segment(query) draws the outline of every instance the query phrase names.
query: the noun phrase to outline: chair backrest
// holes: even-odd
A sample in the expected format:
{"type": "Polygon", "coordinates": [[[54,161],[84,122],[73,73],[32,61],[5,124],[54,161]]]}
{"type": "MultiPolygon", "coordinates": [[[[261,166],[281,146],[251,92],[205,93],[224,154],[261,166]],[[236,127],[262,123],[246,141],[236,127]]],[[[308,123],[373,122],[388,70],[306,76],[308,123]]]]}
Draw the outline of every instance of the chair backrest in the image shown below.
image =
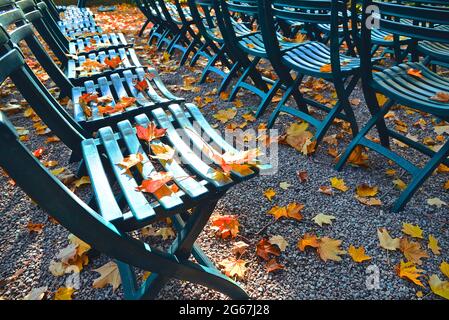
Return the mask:
{"type": "Polygon", "coordinates": [[[222,41],[221,35],[214,34],[211,30],[215,30],[218,26],[217,25],[215,9],[215,3],[220,0],[188,0],[188,3],[193,20],[199,31],[201,35],[209,40],[213,41],[215,40],[222,41]]]}
{"type": "Polygon", "coordinates": [[[371,30],[376,28],[399,37],[401,36],[410,37],[416,41],[425,40],[445,43],[449,43],[449,30],[440,27],[449,26],[449,10],[445,7],[422,5],[431,3],[435,5],[437,1],[423,0],[404,3],[398,1],[392,2],[367,0],[363,2],[361,30],[361,46],[360,50],[362,66],[362,72],[370,77],[372,68],[371,61],[371,30]],[[407,24],[400,22],[403,20],[408,20],[412,22],[407,24]],[[413,2],[419,2],[420,5],[413,5],[413,2]]]}
{"type": "MultiPolygon", "coordinates": [[[[219,20],[219,24],[224,37],[225,41],[232,42],[235,46],[238,42],[237,37],[234,26],[235,22],[240,23],[246,23],[242,20],[248,21],[248,18],[252,18],[252,24],[257,19],[258,13],[257,1],[253,0],[244,0],[240,1],[230,0],[219,0],[221,5],[217,14],[219,20]],[[221,20],[224,22],[220,24],[221,20]]],[[[250,29],[252,28],[249,25],[246,26],[250,29]]]]}
{"type": "Polygon", "coordinates": [[[338,73],[340,70],[340,48],[339,29],[343,26],[344,32],[349,32],[348,27],[348,20],[346,4],[346,0],[258,0],[259,16],[259,21],[267,53],[270,59],[279,60],[281,56],[280,47],[276,34],[276,29],[275,27],[276,21],[283,20],[313,24],[330,24],[330,34],[329,34],[331,54],[332,73],[338,73]]]}
{"type": "Polygon", "coordinates": [[[18,90],[45,124],[77,155],[81,155],[80,145],[81,141],[88,137],[87,133],[80,127],[60,104],[56,100],[42,84],[26,63],[23,54],[17,46],[13,43],[4,29],[0,27],[0,73],[2,82],[9,76],[18,90]]]}

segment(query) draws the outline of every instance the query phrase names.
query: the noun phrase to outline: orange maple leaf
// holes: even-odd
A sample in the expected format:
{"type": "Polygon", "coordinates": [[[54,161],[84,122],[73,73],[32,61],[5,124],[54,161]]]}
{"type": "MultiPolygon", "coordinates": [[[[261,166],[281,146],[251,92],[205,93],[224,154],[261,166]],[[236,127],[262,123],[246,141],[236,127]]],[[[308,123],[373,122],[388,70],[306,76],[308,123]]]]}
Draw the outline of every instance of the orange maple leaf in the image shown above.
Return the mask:
{"type": "Polygon", "coordinates": [[[407,70],[407,74],[415,77],[421,78],[423,77],[422,72],[423,71],[419,70],[416,69],[411,68],[407,70]]]}
{"type": "Polygon", "coordinates": [[[271,258],[266,264],[265,267],[268,273],[273,272],[277,270],[281,270],[285,269],[285,266],[278,263],[275,258],[271,258]]]}
{"type": "Polygon", "coordinates": [[[115,69],[121,64],[122,60],[119,56],[115,56],[117,57],[111,58],[113,59],[105,58],[104,63],[105,64],[111,68],[111,69],[115,69]]]}
{"type": "Polygon", "coordinates": [[[135,82],[134,86],[138,91],[143,92],[148,89],[148,83],[146,79],[144,79],[140,81],[136,81],[136,84],[135,82]]]}
{"type": "Polygon", "coordinates": [[[212,224],[211,229],[215,231],[216,235],[224,239],[225,239],[229,236],[233,238],[238,234],[239,230],[239,223],[236,215],[224,215],[222,216],[217,216],[213,217],[211,222],[212,224]]]}
{"type": "Polygon", "coordinates": [[[173,179],[173,176],[168,172],[157,172],[153,174],[147,179],[142,181],[141,185],[136,188],[139,191],[150,193],[154,193],[164,186],[165,184],[173,179]]]}
{"type": "Polygon", "coordinates": [[[299,239],[297,246],[298,247],[300,251],[304,251],[306,247],[311,246],[309,247],[318,248],[319,246],[319,240],[317,236],[312,234],[307,233],[305,234],[304,234],[303,238],[299,239]]]}
{"type": "Polygon", "coordinates": [[[150,122],[148,127],[139,126],[141,125],[136,126],[137,134],[138,138],[145,141],[150,142],[155,139],[157,139],[163,137],[166,133],[167,129],[161,128],[157,128],[157,126],[152,122],[150,122]]]}
{"type": "Polygon", "coordinates": [[[268,254],[272,254],[276,256],[279,256],[281,252],[280,251],[279,247],[270,243],[268,239],[264,238],[257,243],[256,248],[256,254],[263,259],[268,261],[270,259],[268,254]]]}

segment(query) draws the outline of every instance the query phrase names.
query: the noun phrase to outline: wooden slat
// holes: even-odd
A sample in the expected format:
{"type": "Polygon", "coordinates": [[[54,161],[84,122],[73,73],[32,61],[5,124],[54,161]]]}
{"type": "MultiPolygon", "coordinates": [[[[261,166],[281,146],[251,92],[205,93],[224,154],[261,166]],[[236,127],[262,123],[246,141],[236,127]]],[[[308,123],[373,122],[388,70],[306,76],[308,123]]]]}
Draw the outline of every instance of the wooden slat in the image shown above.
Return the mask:
{"type": "Polygon", "coordinates": [[[143,194],[139,191],[136,190],[138,185],[133,177],[128,174],[123,174],[123,170],[120,166],[116,165],[124,159],[124,158],[119,146],[110,127],[106,127],[98,130],[98,134],[106,152],[109,161],[115,176],[121,188],[122,193],[126,199],[131,211],[136,219],[139,220],[151,218],[155,216],[154,210],[143,194]]]}

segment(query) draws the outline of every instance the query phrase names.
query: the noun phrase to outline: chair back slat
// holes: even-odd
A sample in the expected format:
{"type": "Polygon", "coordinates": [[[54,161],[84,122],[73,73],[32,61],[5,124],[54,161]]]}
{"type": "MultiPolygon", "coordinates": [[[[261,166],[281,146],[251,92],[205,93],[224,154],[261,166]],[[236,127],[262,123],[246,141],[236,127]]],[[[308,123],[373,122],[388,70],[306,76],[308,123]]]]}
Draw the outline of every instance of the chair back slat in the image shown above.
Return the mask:
{"type": "Polygon", "coordinates": [[[274,0],[272,2],[274,15],[279,19],[281,19],[299,22],[312,23],[318,23],[316,24],[325,23],[330,24],[333,5],[341,13],[337,16],[346,17],[346,10],[345,1],[339,0],[307,0],[309,1],[301,0],[274,0]]]}

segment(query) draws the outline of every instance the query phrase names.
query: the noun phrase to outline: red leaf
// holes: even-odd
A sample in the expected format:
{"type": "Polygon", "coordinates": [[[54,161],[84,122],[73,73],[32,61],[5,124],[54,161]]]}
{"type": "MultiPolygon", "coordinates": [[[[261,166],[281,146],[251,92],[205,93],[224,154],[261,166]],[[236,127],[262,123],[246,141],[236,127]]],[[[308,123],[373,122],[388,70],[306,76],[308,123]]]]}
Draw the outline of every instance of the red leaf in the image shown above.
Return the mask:
{"type": "Polygon", "coordinates": [[[145,141],[150,142],[155,139],[157,139],[164,136],[166,132],[166,129],[162,128],[157,128],[157,126],[152,122],[150,122],[149,126],[146,128],[142,126],[136,126],[137,134],[138,138],[145,141]]]}

